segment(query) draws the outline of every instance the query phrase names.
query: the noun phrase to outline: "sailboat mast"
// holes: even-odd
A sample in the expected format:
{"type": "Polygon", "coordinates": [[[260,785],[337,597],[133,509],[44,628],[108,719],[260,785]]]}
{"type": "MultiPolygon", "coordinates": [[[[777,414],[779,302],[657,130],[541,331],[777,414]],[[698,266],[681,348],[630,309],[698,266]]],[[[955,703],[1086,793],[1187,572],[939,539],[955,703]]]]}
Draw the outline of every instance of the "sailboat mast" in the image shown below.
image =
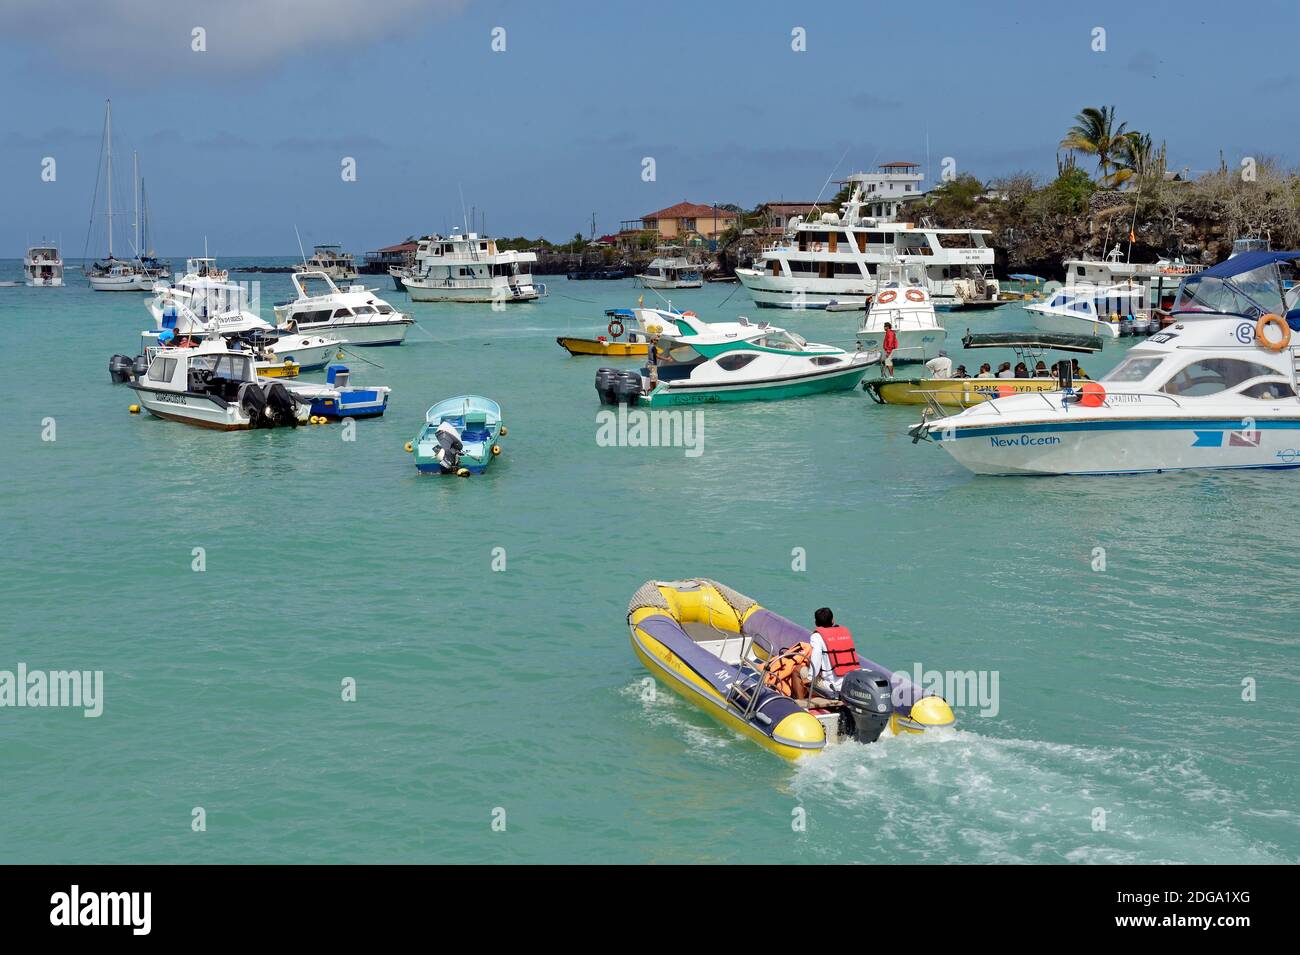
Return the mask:
{"type": "Polygon", "coordinates": [[[112,153],[111,118],[111,99],[106,104],[106,131],[107,171],[107,232],[108,254],[109,259],[113,259],[113,237],[112,220],[113,216],[112,153]]]}
{"type": "Polygon", "coordinates": [[[138,153],[133,150],[133,191],[135,207],[134,212],[135,254],[138,259],[141,254],[140,242],[141,238],[140,223],[140,196],[138,166],[138,153]]]}

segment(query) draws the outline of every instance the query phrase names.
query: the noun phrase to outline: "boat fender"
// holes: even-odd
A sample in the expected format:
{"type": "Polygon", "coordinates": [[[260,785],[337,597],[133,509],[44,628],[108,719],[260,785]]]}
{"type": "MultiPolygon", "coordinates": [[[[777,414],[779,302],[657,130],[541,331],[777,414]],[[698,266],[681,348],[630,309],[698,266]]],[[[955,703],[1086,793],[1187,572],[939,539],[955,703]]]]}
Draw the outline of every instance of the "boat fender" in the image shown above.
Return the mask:
{"type": "Polygon", "coordinates": [[[140,406],[137,404],[133,404],[128,407],[129,413],[133,415],[140,413],[140,406]]]}
{"type": "Polygon", "coordinates": [[[470,476],[470,471],[466,468],[459,468],[456,472],[457,476],[462,478],[470,476]]]}
{"type": "Polygon", "coordinates": [[[889,723],[894,710],[889,679],[881,672],[868,668],[861,668],[845,674],[838,694],[846,706],[842,719],[847,725],[841,728],[860,743],[875,743],[889,723]]]}
{"type": "Polygon", "coordinates": [[[408,453],[413,452],[414,448],[413,442],[409,441],[404,444],[404,450],[408,453]]]}
{"type": "Polygon", "coordinates": [[[494,457],[501,453],[501,447],[494,444],[491,448],[491,453],[494,457]]]}
{"type": "Polygon", "coordinates": [[[502,438],[508,435],[508,430],[506,426],[502,425],[500,428],[499,433],[502,438]]]}
{"type": "Polygon", "coordinates": [[[1279,352],[1287,348],[1291,339],[1291,329],[1285,320],[1275,313],[1267,313],[1258,320],[1255,329],[1255,339],[1257,343],[1270,352],[1279,352]],[[1264,332],[1270,325],[1275,326],[1280,330],[1281,338],[1275,341],[1269,338],[1264,332]]]}

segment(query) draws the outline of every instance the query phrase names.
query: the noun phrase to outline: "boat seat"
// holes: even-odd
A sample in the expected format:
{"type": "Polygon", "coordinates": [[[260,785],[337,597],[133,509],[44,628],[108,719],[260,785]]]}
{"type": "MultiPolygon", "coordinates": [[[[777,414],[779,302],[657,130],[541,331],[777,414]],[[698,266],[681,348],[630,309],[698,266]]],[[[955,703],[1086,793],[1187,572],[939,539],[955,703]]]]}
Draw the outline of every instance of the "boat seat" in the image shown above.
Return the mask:
{"type": "Polygon", "coordinates": [[[692,641],[697,642],[717,641],[727,639],[739,639],[741,635],[733,632],[721,630],[707,623],[694,622],[680,623],[681,628],[692,641]]]}

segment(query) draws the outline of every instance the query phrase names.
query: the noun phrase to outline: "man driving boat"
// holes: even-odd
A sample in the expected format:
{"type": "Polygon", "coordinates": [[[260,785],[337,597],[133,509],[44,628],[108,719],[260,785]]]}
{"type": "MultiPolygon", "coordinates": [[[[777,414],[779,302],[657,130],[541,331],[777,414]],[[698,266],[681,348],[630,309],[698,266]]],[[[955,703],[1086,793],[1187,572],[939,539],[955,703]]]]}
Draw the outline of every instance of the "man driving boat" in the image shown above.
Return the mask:
{"type": "Polygon", "coordinates": [[[812,682],[814,689],[821,685],[833,691],[830,695],[837,694],[845,674],[861,667],[850,631],[845,627],[836,625],[832,609],[823,607],[814,612],[815,629],[810,639],[813,649],[811,660],[812,682]]]}

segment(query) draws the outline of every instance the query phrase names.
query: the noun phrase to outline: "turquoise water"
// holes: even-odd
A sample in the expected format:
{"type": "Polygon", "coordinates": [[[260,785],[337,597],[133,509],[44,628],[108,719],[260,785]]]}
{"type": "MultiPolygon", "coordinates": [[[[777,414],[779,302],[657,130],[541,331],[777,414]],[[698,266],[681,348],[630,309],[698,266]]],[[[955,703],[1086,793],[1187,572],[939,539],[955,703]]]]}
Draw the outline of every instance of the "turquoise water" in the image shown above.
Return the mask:
{"type": "MultiPolygon", "coordinates": [[[[222,434],[127,414],[132,394],[107,380],[109,354],[136,351],[143,295],[92,293],[74,276],[66,289],[0,288],[0,353],[6,355],[0,668],[104,670],[104,715],[89,720],[73,709],[0,709],[5,808],[0,814],[0,859],[9,862],[827,861],[916,862],[1295,862],[1300,855],[1296,729],[1300,706],[1294,563],[1296,477],[1289,472],[1027,480],[972,477],[935,446],[913,446],[903,431],[917,411],[874,405],[860,392],[706,410],[703,453],[596,445],[595,359],[568,358],[553,337],[596,332],[605,307],[635,303],[630,283],[552,281],[549,301],[521,306],[412,305],[420,325],[404,348],[361,351],[383,369],[352,361],[355,380],[394,387],[387,416],[357,424],[354,443],[332,427],[222,434]],[[828,603],[867,655],[893,668],[997,671],[998,715],[960,707],[955,734],[850,745],[792,767],[721,728],[667,691],[648,694],[623,621],[629,596],[648,577],[711,576],[800,621],[828,603]],[[490,473],[467,480],[418,477],[403,447],[435,400],[468,390],[499,400],[510,432],[490,473]],[[207,831],[191,831],[193,808],[206,810],[207,831]],[[357,701],[341,701],[343,679],[356,679],[357,701]],[[1257,681],[1257,702],[1241,701],[1244,679],[1257,681]],[[191,570],[193,548],[206,549],[206,571],[191,570]],[[806,572],[792,571],[793,548],[806,551],[806,572]],[[44,418],[55,419],[56,441],[41,441],[44,418]],[[1105,547],[1106,570],[1093,571],[1095,547],[1105,547]]],[[[817,341],[850,342],[856,316],[758,312],[734,285],[679,292],[673,302],[708,319],[747,314],[781,322],[817,341]]],[[[265,315],[290,283],[261,275],[265,315]]],[[[1128,340],[1083,364],[1095,374],[1116,363],[1128,340]]],[[[0,263],[0,279],[18,279],[18,263],[0,263]]]]}

